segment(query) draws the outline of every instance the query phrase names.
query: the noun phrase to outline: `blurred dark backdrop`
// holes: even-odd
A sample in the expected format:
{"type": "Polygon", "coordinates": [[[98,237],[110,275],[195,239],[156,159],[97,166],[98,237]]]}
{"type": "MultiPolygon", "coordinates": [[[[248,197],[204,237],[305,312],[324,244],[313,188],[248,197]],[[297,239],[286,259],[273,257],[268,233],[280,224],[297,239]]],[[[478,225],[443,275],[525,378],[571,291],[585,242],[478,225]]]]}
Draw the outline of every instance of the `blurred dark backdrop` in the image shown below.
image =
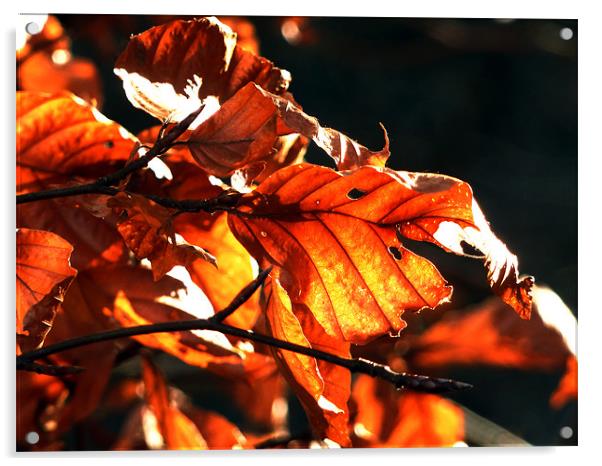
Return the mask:
{"type": "MultiPolygon", "coordinates": [[[[379,149],[383,143],[379,122],[386,126],[391,140],[391,168],[446,173],[469,182],[495,232],[519,258],[520,272],[536,276],[536,283],[550,285],[577,314],[577,48],[578,26],[575,20],[522,20],[398,18],[290,18],[252,17],[262,54],[293,74],[291,90],[306,112],[319,118],[322,124],[342,131],[372,149],[379,149]]],[[[576,437],[566,440],[558,434],[563,426],[571,426],[576,434],[576,402],[557,412],[549,410],[547,397],[555,387],[561,374],[533,374],[508,370],[481,369],[457,371],[452,375],[475,384],[477,388],[454,399],[536,445],[574,444],[576,437]]],[[[112,69],[115,58],[126,45],[128,37],[162,21],[156,17],[58,15],[73,41],[73,55],[87,56],[100,64],[105,96],[102,112],[135,133],[157,122],[130,106],[112,69]]],[[[419,247],[424,254],[434,255],[443,274],[456,288],[456,306],[479,302],[488,292],[481,264],[439,253],[428,247],[419,247]]],[[[308,153],[308,161],[333,165],[314,145],[308,153]]],[[[185,370],[173,360],[174,375],[186,386],[185,370]]],[[[229,411],[225,400],[222,409],[229,411]]]]}

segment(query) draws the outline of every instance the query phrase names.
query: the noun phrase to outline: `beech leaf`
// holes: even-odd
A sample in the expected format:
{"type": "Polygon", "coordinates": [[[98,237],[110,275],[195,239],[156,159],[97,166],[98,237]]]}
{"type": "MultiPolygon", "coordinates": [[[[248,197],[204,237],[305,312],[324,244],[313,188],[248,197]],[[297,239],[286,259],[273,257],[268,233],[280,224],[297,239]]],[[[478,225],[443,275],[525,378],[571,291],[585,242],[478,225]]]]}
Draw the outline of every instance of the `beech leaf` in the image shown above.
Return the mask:
{"type": "Polygon", "coordinates": [[[73,246],[59,236],[51,232],[26,229],[16,230],[16,330],[19,335],[19,345],[23,351],[29,351],[41,346],[52,325],[58,307],[61,303],[67,290],[77,271],[70,266],[70,257],[73,250],[73,246]]]}
{"type": "Polygon", "coordinates": [[[277,110],[271,99],[263,95],[253,83],[249,83],[223,104],[221,108],[192,132],[186,140],[188,146],[194,158],[208,173],[221,177],[229,175],[237,169],[266,158],[272,155],[272,149],[277,139],[276,126],[277,110]]]}
{"type": "MultiPolygon", "coordinates": [[[[315,436],[320,439],[327,439],[341,446],[350,446],[347,424],[349,416],[347,401],[350,395],[350,374],[348,370],[311,357],[284,350],[272,350],[281,372],[289,383],[306,411],[315,436]]],[[[350,357],[349,344],[328,337],[310,314],[299,307],[294,314],[290,300],[277,278],[268,278],[265,285],[266,314],[269,332],[276,338],[310,348],[314,348],[336,354],[343,357],[350,357]],[[302,319],[302,324],[298,319],[297,315],[302,319]]],[[[271,274],[277,277],[277,270],[271,274]]]]}
{"type": "Polygon", "coordinates": [[[462,409],[438,395],[417,393],[409,391],[400,393],[384,382],[362,374],[357,379],[354,385],[352,398],[355,406],[355,412],[353,428],[354,436],[354,446],[361,447],[395,448],[406,447],[448,447],[464,440],[464,415],[462,409]]]}
{"type": "MultiPolygon", "coordinates": [[[[280,280],[294,303],[306,304],[328,335],[356,343],[364,343],[387,332],[397,333],[406,326],[400,315],[406,310],[417,311],[424,308],[433,308],[449,299],[451,291],[433,264],[405,248],[396,234],[395,226],[406,219],[420,219],[422,212],[445,206],[431,202],[431,192],[424,192],[404,181],[401,175],[373,167],[366,167],[344,175],[323,167],[301,164],[280,170],[266,180],[256,190],[242,197],[235,214],[229,213],[230,226],[235,235],[257,260],[270,262],[284,269],[288,274],[280,280]],[[357,201],[346,196],[354,189],[360,189],[367,194],[357,201]]],[[[468,186],[451,178],[442,177],[441,188],[449,198],[458,200],[457,190],[469,192],[468,186]]]]}
{"type": "Polygon", "coordinates": [[[403,243],[403,236],[416,240],[431,241],[450,250],[439,234],[441,224],[452,225],[478,232],[473,219],[472,191],[468,184],[454,178],[441,175],[391,171],[386,168],[367,166],[352,171],[342,172],[308,164],[301,164],[279,170],[262,183],[257,189],[241,198],[235,213],[229,213],[229,222],[234,233],[257,260],[265,260],[284,269],[291,280],[281,280],[293,303],[303,303],[310,309],[329,335],[360,344],[385,333],[398,334],[406,325],[400,316],[405,310],[418,311],[424,308],[434,308],[450,299],[451,290],[432,263],[406,249],[403,243]]]}
{"type": "MultiPolygon", "coordinates": [[[[17,194],[41,191],[74,183],[74,179],[85,180],[95,180],[114,171],[125,163],[136,144],[136,139],[120,126],[109,120],[82,100],[68,93],[48,94],[28,92],[17,92],[17,194]]],[[[107,219],[98,218],[85,209],[79,208],[77,198],[70,200],[54,199],[17,205],[17,224],[22,227],[52,231],[69,241],[74,247],[72,263],[79,270],[112,262],[124,261],[127,257],[127,251],[113,224],[107,219]]]]}
{"type": "Polygon", "coordinates": [[[119,220],[117,228],[127,245],[134,253],[137,259],[147,258],[151,261],[154,279],[159,280],[174,267],[180,265],[186,266],[198,259],[207,261],[216,267],[216,261],[215,257],[200,247],[187,244],[182,238],[179,242],[172,225],[171,214],[169,210],[140,195],[129,195],[122,192],[108,200],[107,206],[127,212],[127,218],[119,220]]]}
{"type": "MultiPolygon", "coordinates": [[[[206,101],[209,96],[223,103],[249,82],[255,82],[269,91],[279,93],[285,92],[291,79],[289,73],[276,67],[269,61],[236,45],[236,35],[230,28],[213,17],[189,20],[178,20],[155,27],[132,37],[127,47],[117,60],[114,71],[122,80],[127,97],[133,105],[162,120],[179,121],[206,101]]],[[[207,116],[201,116],[200,122],[207,116]]]]}
{"type": "Polygon", "coordinates": [[[208,448],[205,440],[193,422],[176,406],[171,402],[168,387],[161,373],[148,357],[143,357],[142,362],[142,372],[145,389],[145,400],[151,412],[143,413],[143,427],[147,442],[153,449],[184,450],[195,450],[208,448]],[[155,443],[156,434],[160,437],[159,442],[155,443]],[[148,440],[151,436],[155,438],[148,440]]]}

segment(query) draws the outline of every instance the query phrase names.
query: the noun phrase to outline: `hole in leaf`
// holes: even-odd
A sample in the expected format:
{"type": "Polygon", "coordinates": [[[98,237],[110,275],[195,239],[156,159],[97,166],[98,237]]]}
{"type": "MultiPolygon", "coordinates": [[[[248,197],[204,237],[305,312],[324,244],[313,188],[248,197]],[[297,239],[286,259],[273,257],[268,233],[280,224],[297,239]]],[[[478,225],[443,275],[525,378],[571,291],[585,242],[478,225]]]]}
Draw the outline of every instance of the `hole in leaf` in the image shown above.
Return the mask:
{"type": "Polygon", "coordinates": [[[348,199],[357,200],[363,197],[366,193],[366,192],[356,188],[352,188],[347,194],[348,199]]]}
{"type": "Polygon", "coordinates": [[[389,253],[397,260],[401,260],[402,258],[402,253],[397,247],[393,246],[389,246],[388,249],[389,253]]]}

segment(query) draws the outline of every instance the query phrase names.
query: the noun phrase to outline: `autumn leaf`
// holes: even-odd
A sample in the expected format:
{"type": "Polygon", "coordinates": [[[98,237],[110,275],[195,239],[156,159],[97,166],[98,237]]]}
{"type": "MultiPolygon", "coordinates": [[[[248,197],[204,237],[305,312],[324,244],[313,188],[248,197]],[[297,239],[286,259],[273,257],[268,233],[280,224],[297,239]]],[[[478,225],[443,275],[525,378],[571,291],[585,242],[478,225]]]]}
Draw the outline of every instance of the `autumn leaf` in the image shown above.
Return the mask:
{"type": "Polygon", "coordinates": [[[277,138],[276,127],[276,109],[271,100],[258,91],[255,83],[249,83],[241,89],[222,105],[220,109],[205,121],[187,137],[186,142],[193,156],[201,167],[211,174],[222,177],[229,175],[237,169],[272,156],[272,148],[277,138]]]}
{"type": "MultiPolygon", "coordinates": [[[[17,92],[17,194],[41,191],[69,184],[76,180],[95,180],[100,176],[109,174],[124,164],[135,145],[135,139],[121,127],[107,119],[95,109],[70,93],[47,94],[24,92],[17,92]]],[[[17,224],[21,227],[51,231],[63,237],[74,246],[72,263],[78,269],[126,260],[127,251],[113,224],[107,219],[101,219],[84,209],[78,208],[77,198],[73,201],[55,199],[19,205],[17,209],[17,224]]]]}
{"type": "Polygon", "coordinates": [[[67,49],[57,49],[52,54],[41,52],[35,53],[19,66],[17,72],[20,89],[24,91],[45,92],[52,93],[62,91],[69,91],[95,106],[100,107],[102,103],[102,84],[97,69],[92,61],[82,58],[73,58],[67,49]]]}
{"type": "MultiPolygon", "coordinates": [[[[350,446],[347,423],[349,414],[347,404],[350,393],[350,374],[348,370],[308,356],[284,350],[272,350],[274,356],[282,373],[303,405],[315,435],[319,440],[327,439],[343,446],[350,446]]],[[[269,332],[276,338],[303,346],[329,352],[344,357],[349,357],[349,345],[328,337],[307,311],[298,308],[295,314],[290,300],[277,278],[270,278],[266,283],[265,288],[266,314],[269,332]],[[301,324],[296,314],[303,320],[301,324]]]]}
{"type": "Polygon", "coordinates": [[[397,448],[402,447],[438,447],[453,446],[456,442],[464,441],[464,416],[461,409],[449,401],[437,395],[416,393],[408,391],[397,391],[389,385],[366,375],[360,375],[354,383],[352,398],[355,408],[353,429],[354,435],[354,446],[359,447],[397,448]]]}
{"type": "MultiPolygon", "coordinates": [[[[367,167],[344,176],[330,169],[309,165],[296,165],[277,172],[261,184],[256,190],[242,198],[236,215],[229,214],[229,222],[234,234],[256,259],[268,261],[284,269],[288,275],[281,280],[294,305],[299,303],[307,306],[328,335],[355,343],[363,343],[386,332],[398,333],[405,325],[399,315],[405,310],[416,311],[426,307],[433,308],[448,299],[452,292],[432,263],[406,249],[396,235],[395,225],[406,219],[417,217],[426,209],[424,198],[428,196],[428,209],[436,208],[430,201],[430,193],[422,193],[398,175],[367,167]],[[423,198],[423,204],[411,200],[418,197],[423,198]]],[[[469,190],[467,186],[452,179],[443,177],[441,191],[446,190],[452,199],[456,190],[469,190]]]]}
{"type": "Polygon", "coordinates": [[[257,86],[257,91],[269,98],[278,109],[278,134],[298,133],[310,139],[328,154],[335,162],[338,170],[346,170],[355,169],[365,165],[384,167],[390,155],[388,135],[383,125],[385,143],[383,149],[379,151],[372,151],[335,129],[322,127],[316,118],[307,114],[295,103],[288,99],[269,93],[257,86]]]}
{"type": "Polygon", "coordinates": [[[242,197],[235,214],[229,213],[230,225],[235,235],[257,260],[264,260],[283,268],[290,275],[290,280],[282,282],[293,302],[305,303],[329,335],[360,344],[388,332],[397,334],[406,324],[400,317],[403,310],[418,311],[424,308],[433,308],[450,299],[451,291],[433,264],[405,248],[402,236],[419,240],[431,240],[444,247],[451,244],[448,238],[439,234],[442,223],[466,226],[473,225],[472,192],[468,184],[447,176],[393,171],[389,169],[367,166],[354,171],[340,173],[324,167],[301,164],[280,170],[266,180],[254,191],[242,197]]]}
{"type": "Polygon", "coordinates": [[[569,356],[570,352],[561,335],[557,330],[545,324],[538,312],[533,312],[530,321],[523,321],[513,314],[508,312],[504,304],[497,299],[492,298],[471,308],[447,312],[436,322],[420,335],[411,337],[409,342],[410,350],[406,357],[414,370],[429,370],[457,365],[471,365],[482,364],[516,368],[526,370],[556,370],[562,367],[569,356]]]}
{"type": "MultiPolygon", "coordinates": [[[[216,312],[226,307],[241,289],[253,280],[254,274],[251,256],[232,234],[227,222],[227,217],[224,213],[211,217],[205,213],[200,215],[180,216],[176,221],[175,225],[176,231],[191,243],[208,249],[216,257],[217,268],[212,266],[209,262],[202,260],[197,260],[189,264],[187,268],[193,281],[203,290],[216,312]]],[[[251,298],[241,305],[237,311],[226,318],[226,323],[240,328],[251,329],[256,321],[259,312],[258,291],[251,298]]]]}
{"type": "Polygon", "coordinates": [[[576,400],[578,395],[578,369],[577,358],[572,355],[566,360],[566,370],[556,389],[552,394],[550,398],[550,406],[555,409],[560,409],[567,403],[572,400],[576,400]]]}
{"type": "Polygon", "coordinates": [[[161,120],[179,121],[208,100],[209,96],[223,103],[249,82],[254,82],[271,92],[281,93],[287,90],[291,77],[289,73],[276,67],[269,61],[236,45],[236,35],[230,28],[213,17],[188,21],[178,20],[152,28],[131,38],[126,49],[117,60],[114,71],[122,80],[127,97],[134,106],[142,109],[161,120]]]}
{"type": "Polygon", "coordinates": [[[216,258],[200,247],[187,244],[182,238],[179,242],[172,225],[172,216],[169,210],[140,195],[120,193],[108,200],[107,205],[113,208],[126,213],[126,218],[121,218],[118,222],[117,228],[125,242],[139,260],[147,258],[151,261],[154,280],[159,280],[174,267],[180,265],[187,266],[199,258],[216,266],[216,258]]]}
{"type": "Polygon", "coordinates": [[[58,307],[61,303],[67,290],[77,271],[70,266],[70,257],[74,247],[58,235],[45,231],[25,229],[16,230],[16,327],[19,345],[23,351],[29,351],[41,346],[52,325],[58,307]]]}
{"type": "Polygon", "coordinates": [[[162,374],[147,356],[142,358],[142,372],[145,389],[145,397],[149,410],[143,414],[143,426],[146,438],[155,437],[151,442],[151,448],[158,449],[178,450],[207,449],[207,444],[193,422],[170,401],[168,388],[162,374]]]}
{"type": "MultiPolygon", "coordinates": [[[[219,364],[235,366],[243,364],[241,352],[229,344],[228,340],[213,332],[207,332],[181,331],[183,332],[154,333],[132,337],[140,343],[148,347],[159,349],[180,359],[188,364],[204,368],[219,364]]],[[[124,327],[144,325],[175,320],[193,320],[193,316],[179,309],[160,302],[154,302],[146,305],[137,304],[135,309],[125,293],[119,292],[116,297],[113,307],[113,317],[124,327]]]]}

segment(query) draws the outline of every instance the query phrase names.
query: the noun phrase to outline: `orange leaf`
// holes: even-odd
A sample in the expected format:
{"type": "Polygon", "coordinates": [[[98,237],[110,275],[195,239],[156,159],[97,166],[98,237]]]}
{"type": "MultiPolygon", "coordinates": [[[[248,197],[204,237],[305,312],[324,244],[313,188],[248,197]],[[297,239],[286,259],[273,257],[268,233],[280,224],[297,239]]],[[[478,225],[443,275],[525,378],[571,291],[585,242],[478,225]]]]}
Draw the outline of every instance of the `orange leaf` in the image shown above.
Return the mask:
{"type": "MultiPolygon", "coordinates": [[[[328,335],[355,343],[364,343],[377,336],[389,332],[397,333],[406,326],[400,315],[405,310],[416,311],[426,307],[432,308],[449,299],[451,291],[435,267],[428,261],[404,248],[395,231],[395,226],[406,219],[420,217],[423,211],[438,207],[431,202],[431,192],[421,192],[421,187],[405,182],[400,174],[368,166],[344,176],[327,168],[303,164],[282,169],[263,182],[255,191],[242,198],[236,215],[229,214],[229,221],[233,232],[258,261],[266,260],[284,269],[289,274],[281,280],[293,303],[306,304],[328,335]]],[[[470,193],[468,186],[452,178],[430,175],[442,179],[440,188],[453,200],[458,200],[457,191],[470,193]]]]}
{"type": "Polygon", "coordinates": [[[322,127],[316,118],[305,113],[289,99],[274,95],[257,88],[265,97],[271,99],[273,103],[278,109],[278,134],[298,133],[312,140],[330,156],[334,159],[339,170],[355,169],[365,165],[370,165],[384,167],[389,156],[390,156],[388,135],[383,125],[385,143],[382,150],[375,152],[368,149],[335,129],[322,127]]]}
{"type": "Polygon", "coordinates": [[[70,52],[64,49],[57,49],[52,54],[41,52],[34,54],[18,67],[18,78],[20,89],[26,91],[49,92],[69,91],[97,107],[101,107],[102,99],[102,86],[98,72],[93,62],[82,58],[72,58],[70,52]]]}
{"type": "Polygon", "coordinates": [[[555,409],[559,409],[571,400],[576,400],[578,395],[578,369],[577,358],[572,355],[567,359],[565,372],[558,386],[551,396],[550,399],[550,405],[555,409]]]}
{"type": "Polygon", "coordinates": [[[563,366],[570,354],[561,334],[544,323],[538,313],[534,312],[530,321],[523,321],[513,314],[507,312],[504,303],[492,298],[470,309],[446,312],[440,320],[410,342],[410,353],[406,356],[413,369],[417,371],[453,365],[487,364],[529,370],[555,370],[563,366]]]}
{"type": "MultiPolygon", "coordinates": [[[[75,178],[91,180],[112,172],[124,164],[135,145],[135,139],[120,126],[108,120],[95,109],[69,93],[49,94],[17,92],[17,194],[44,190],[72,183],[75,178]]],[[[68,202],[56,199],[19,205],[17,209],[17,226],[48,230],[60,235],[74,246],[72,262],[77,269],[126,260],[127,252],[114,226],[108,221],[96,217],[84,209],[78,208],[77,198],[68,202]]]]}
{"type": "Polygon", "coordinates": [[[276,108],[270,98],[263,95],[253,83],[249,83],[223,104],[221,108],[193,131],[187,139],[187,144],[194,158],[208,173],[222,177],[229,175],[237,169],[257,161],[265,159],[272,155],[272,148],[277,138],[276,129],[276,108]]]}
{"type": "Polygon", "coordinates": [[[255,82],[270,91],[280,93],[286,90],[290,81],[289,73],[276,67],[270,62],[236,45],[236,33],[213,17],[189,20],[178,20],[152,28],[131,38],[126,49],[117,60],[114,71],[122,80],[127,97],[133,105],[162,120],[169,118],[173,121],[179,121],[200,106],[202,99],[213,96],[223,103],[248,82],[255,82]]]}
{"type": "Polygon", "coordinates": [[[77,271],[71,267],[69,260],[74,247],[59,236],[50,232],[26,229],[18,229],[16,240],[16,330],[19,335],[19,345],[23,351],[29,351],[41,346],[52,325],[58,307],[63,300],[64,295],[77,271]]]}
{"type": "Polygon", "coordinates": [[[361,374],[355,382],[352,397],[357,410],[354,420],[354,447],[383,447],[387,448],[412,447],[438,447],[451,446],[464,439],[464,416],[461,409],[438,395],[416,393],[408,391],[398,392],[385,382],[361,374]]]}
{"type": "MultiPolygon", "coordinates": [[[[350,374],[348,370],[314,358],[285,350],[272,350],[280,369],[304,407],[316,436],[320,439],[328,439],[342,446],[350,446],[347,424],[349,415],[347,405],[350,392],[350,374]]],[[[289,298],[277,279],[269,278],[265,284],[266,302],[266,316],[270,333],[276,338],[310,348],[326,351],[345,357],[349,357],[349,344],[343,343],[328,337],[312,318],[310,313],[297,308],[297,312],[304,323],[299,322],[298,317],[294,312],[289,298]]]]}
{"type": "Polygon", "coordinates": [[[154,279],[159,280],[175,266],[180,265],[187,266],[199,258],[216,266],[215,257],[199,247],[194,247],[187,244],[182,240],[178,242],[171,223],[171,215],[169,210],[140,195],[120,193],[108,200],[107,205],[119,210],[123,209],[127,214],[127,218],[118,221],[118,230],[127,245],[134,253],[137,259],[147,258],[151,261],[154,279]]]}
{"type": "MultiPolygon", "coordinates": [[[[159,349],[180,359],[188,364],[204,368],[217,364],[232,365],[242,365],[241,352],[230,345],[226,339],[213,341],[208,338],[204,338],[190,331],[155,333],[144,335],[140,335],[132,337],[140,343],[148,347],[159,349]]],[[[116,297],[113,307],[113,317],[124,327],[144,325],[175,320],[193,320],[193,316],[179,309],[157,302],[150,304],[137,306],[140,311],[135,308],[127,297],[125,293],[119,292],[116,297]]],[[[211,335],[205,333],[201,335],[211,335]]]]}
{"type": "MultiPolygon", "coordinates": [[[[203,290],[216,312],[227,306],[241,289],[254,279],[254,274],[250,255],[234,236],[229,228],[226,215],[222,214],[211,217],[207,214],[197,214],[189,216],[183,214],[176,219],[175,227],[176,231],[192,244],[208,249],[216,258],[217,268],[206,261],[197,260],[186,266],[193,281],[203,290]]],[[[241,328],[249,329],[253,327],[259,312],[258,291],[233,314],[226,319],[226,323],[241,328]]]]}
{"type": "MultiPolygon", "coordinates": [[[[386,332],[397,333],[406,326],[400,315],[405,310],[418,311],[424,308],[433,308],[450,299],[451,290],[432,263],[404,248],[401,235],[414,239],[432,241],[449,250],[454,250],[455,244],[448,234],[450,225],[479,233],[474,227],[472,193],[469,185],[457,179],[441,175],[395,172],[390,169],[366,166],[354,171],[340,173],[324,167],[303,164],[281,169],[266,180],[254,191],[241,198],[235,214],[229,213],[229,222],[234,233],[256,259],[268,261],[283,268],[291,277],[281,281],[293,301],[306,304],[329,335],[360,344],[386,332]]],[[[504,258],[511,264],[513,259],[497,249],[493,253],[498,267],[504,258]]]]}
{"type": "Polygon", "coordinates": [[[174,450],[206,449],[207,445],[194,423],[176,406],[170,400],[168,388],[164,379],[158,368],[153,365],[149,358],[145,357],[141,360],[143,368],[142,372],[145,388],[145,398],[150,410],[150,415],[143,416],[143,426],[146,438],[160,434],[161,446],[152,443],[151,447],[156,447],[174,450]]]}

